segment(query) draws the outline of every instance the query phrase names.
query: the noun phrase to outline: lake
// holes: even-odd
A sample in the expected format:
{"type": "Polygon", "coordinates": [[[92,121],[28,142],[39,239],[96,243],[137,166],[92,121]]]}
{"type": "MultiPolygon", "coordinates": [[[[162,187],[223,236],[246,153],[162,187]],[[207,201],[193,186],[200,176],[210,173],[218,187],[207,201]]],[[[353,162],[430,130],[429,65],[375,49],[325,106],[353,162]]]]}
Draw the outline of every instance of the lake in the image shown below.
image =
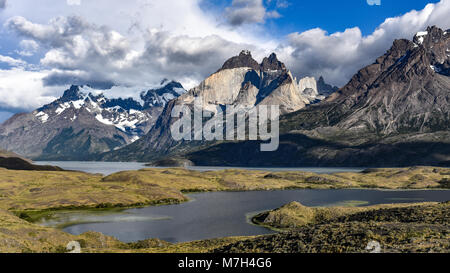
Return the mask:
{"type": "Polygon", "coordinates": [[[450,200],[450,191],[438,190],[392,191],[369,190],[288,190],[284,191],[227,192],[217,192],[194,194],[189,195],[192,201],[178,205],[158,206],[120,211],[92,212],[78,212],[58,213],[53,220],[44,221],[39,224],[50,226],[66,226],[62,229],[69,233],[77,235],[89,231],[96,231],[115,237],[124,242],[130,242],[152,238],[158,238],[173,243],[232,236],[244,236],[268,234],[273,231],[249,223],[249,218],[259,212],[274,209],[293,201],[297,201],[308,206],[326,206],[341,205],[351,201],[358,201],[359,204],[370,205],[390,203],[407,203],[431,201],[441,202],[450,200]]]}
{"type": "MultiPolygon", "coordinates": [[[[48,165],[57,166],[67,170],[81,171],[91,173],[99,173],[105,175],[109,175],[116,172],[132,170],[138,170],[144,168],[152,168],[145,166],[145,163],[129,162],[84,162],[44,161],[39,161],[35,164],[42,165],[48,165]]],[[[363,168],[267,168],[223,167],[200,167],[195,166],[187,168],[191,170],[204,171],[211,171],[229,169],[234,169],[257,170],[276,172],[287,171],[297,171],[312,172],[320,174],[325,174],[347,172],[359,172],[365,169],[363,168]]]]}

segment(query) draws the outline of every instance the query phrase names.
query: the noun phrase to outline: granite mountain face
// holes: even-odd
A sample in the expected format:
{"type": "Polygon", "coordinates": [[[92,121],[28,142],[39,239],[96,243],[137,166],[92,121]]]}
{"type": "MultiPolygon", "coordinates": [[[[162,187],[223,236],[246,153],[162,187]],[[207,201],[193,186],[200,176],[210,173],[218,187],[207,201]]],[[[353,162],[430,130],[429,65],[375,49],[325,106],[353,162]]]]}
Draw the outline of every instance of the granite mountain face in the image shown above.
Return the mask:
{"type": "Polygon", "coordinates": [[[319,95],[317,85],[312,95],[306,95],[302,87],[283,63],[279,61],[276,55],[272,54],[264,59],[260,64],[254,59],[249,51],[242,51],[239,55],[228,59],[218,71],[207,78],[196,87],[168,104],[155,125],[146,136],[132,144],[117,151],[112,152],[103,156],[102,160],[148,160],[176,152],[188,150],[194,146],[204,145],[204,142],[193,142],[187,143],[175,141],[171,138],[170,126],[177,120],[171,117],[172,110],[175,105],[193,105],[195,98],[201,97],[204,109],[216,114],[218,106],[222,108],[227,105],[249,108],[260,105],[279,105],[281,114],[288,114],[299,110],[311,103],[326,98],[319,95]]]}
{"type": "Polygon", "coordinates": [[[450,32],[434,27],[429,27],[427,31],[417,33],[413,40],[396,40],[386,54],[380,57],[372,64],[362,69],[352,78],[348,84],[321,102],[296,112],[283,116],[281,122],[281,145],[279,151],[274,153],[259,153],[256,142],[224,143],[186,156],[196,164],[241,165],[266,166],[379,166],[450,165],[450,32]],[[238,162],[232,160],[227,154],[233,154],[238,162]]]}
{"type": "Polygon", "coordinates": [[[296,82],[291,73],[284,64],[280,62],[275,54],[271,54],[268,58],[264,58],[260,65],[252,57],[250,51],[242,51],[240,55],[227,60],[221,69],[209,77],[198,86],[178,100],[187,102],[194,97],[202,96],[205,107],[219,105],[240,105],[244,106],[269,105],[280,105],[282,113],[288,113],[296,111],[305,107],[309,102],[301,93],[296,82]]]}
{"type": "Polygon", "coordinates": [[[17,114],[0,125],[0,147],[34,159],[47,160],[90,160],[94,154],[110,151],[134,142],[147,133],[153,125],[167,103],[185,92],[180,83],[164,81],[159,88],[140,93],[140,100],[116,98],[106,98],[103,92],[86,86],[73,86],[66,90],[61,98],[30,113],[17,114]]]}
{"type": "Polygon", "coordinates": [[[313,77],[306,77],[299,80],[298,86],[303,96],[307,98],[311,104],[317,103],[323,100],[338,90],[340,88],[325,83],[324,78],[321,76],[318,81],[313,77]]]}

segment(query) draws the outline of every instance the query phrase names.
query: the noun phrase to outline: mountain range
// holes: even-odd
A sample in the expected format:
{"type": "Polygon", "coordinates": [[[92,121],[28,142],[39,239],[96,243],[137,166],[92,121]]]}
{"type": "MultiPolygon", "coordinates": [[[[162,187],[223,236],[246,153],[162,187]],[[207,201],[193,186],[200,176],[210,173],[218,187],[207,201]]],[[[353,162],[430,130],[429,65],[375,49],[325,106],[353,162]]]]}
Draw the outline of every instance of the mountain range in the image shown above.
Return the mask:
{"type": "Polygon", "coordinates": [[[318,79],[307,77],[297,80],[285,65],[273,53],[259,63],[245,50],[226,61],[221,68],[188,92],[179,83],[163,81],[160,87],[141,93],[140,99],[108,99],[100,92],[87,87],[73,86],[59,99],[30,113],[16,115],[0,126],[0,147],[36,159],[71,160],[142,161],[153,161],[174,159],[199,165],[242,166],[370,166],[450,165],[450,58],[450,33],[434,26],[416,34],[413,40],[402,39],[394,41],[392,47],[370,65],[359,70],[343,88],[339,88],[326,84],[322,76],[318,79]],[[178,105],[193,107],[194,99],[201,97],[204,108],[214,114],[226,105],[241,107],[250,107],[262,105],[279,105],[281,113],[280,128],[281,132],[279,149],[274,152],[260,152],[261,141],[176,141],[171,137],[170,126],[179,119],[171,117],[172,110],[178,105]]]}
{"type": "Polygon", "coordinates": [[[450,158],[450,32],[441,30],[437,27],[430,27],[424,32],[419,32],[412,41],[404,39],[394,41],[392,47],[372,64],[358,71],[352,78],[349,83],[323,101],[282,117],[280,123],[281,134],[280,147],[278,152],[260,153],[256,142],[222,143],[197,151],[189,153],[183,156],[196,164],[259,166],[388,166],[434,165],[450,166],[450,158]]]}
{"type": "Polygon", "coordinates": [[[299,81],[295,78],[283,63],[279,61],[274,52],[260,63],[253,59],[249,51],[244,50],[238,55],[227,60],[221,68],[207,78],[196,87],[169,103],[150,132],[134,143],[122,149],[108,153],[102,156],[101,160],[153,160],[167,155],[178,154],[211,144],[209,142],[199,141],[175,141],[172,137],[170,127],[179,119],[171,117],[172,111],[176,105],[189,105],[192,109],[195,98],[201,97],[203,108],[215,114],[217,107],[223,108],[227,105],[250,108],[261,105],[279,105],[281,114],[288,114],[304,108],[323,99],[334,87],[325,84],[322,77],[319,81],[321,90],[314,78],[304,78],[299,81]]]}
{"type": "Polygon", "coordinates": [[[30,113],[17,114],[0,125],[0,147],[30,158],[42,160],[91,160],[93,155],[113,150],[132,143],[147,133],[153,125],[168,102],[186,92],[180,83],[164,80],[159,87],[141,93],[139,101],[132,98],[107,98],[102,91],[93,89],[88,86],[72,86],[58,99],[30,113]]]}
{"type": "MultiPolygon", "coordinates": [[[[0,125],[0,147],[37,160],[95,160],[101,155],[102,159],[111,158],[118,160],[128,159],[108,155],[145,137],[140,143],[146,143],[150,135],[157,131],[161,122],[153,127],[162,113],[170,113],[175,101],[183,104],[193,100],[194,96],[203,95],[206,107],[211,107],[229,104],[245,106],[252,106],[260,104],[281,104],[283,113],[289,113],[324,99],[331,86],[326,85],[321,77],[318,85],[314,78],[307,78],[307,83],[300,92],[299,88],[305,80],[298,82],[274,54],[264,59],[260,65],[253,59],[249,51],[242,51],[239,56],[232,57],[224,63],[223,67],[209,77],[197,87],[187,92],[179,82],[163,80],[159,87],[141,93],[138,99],[132,98],[107,98],[107,90],[98,90],[85,86],[72,86],[64,92],[62,97],[30,113],[17,114],[0,125]],[[153,133],[147,135],[151,128],[153,133]],[[318,88],[322,82],[322,89],[318,88]]],[[[165,140],[169,139],[168,135],[164,137],[157,137],[151,145],[162,147],[167,146],[165,140]]],[[[136,155],[131,154],[130,160],[143,160],[136,155]]],[[[130,148],[125,148],[120,153],[130,148]]],[[[160,153],[154,153],[153,157],[160,153]]]]}

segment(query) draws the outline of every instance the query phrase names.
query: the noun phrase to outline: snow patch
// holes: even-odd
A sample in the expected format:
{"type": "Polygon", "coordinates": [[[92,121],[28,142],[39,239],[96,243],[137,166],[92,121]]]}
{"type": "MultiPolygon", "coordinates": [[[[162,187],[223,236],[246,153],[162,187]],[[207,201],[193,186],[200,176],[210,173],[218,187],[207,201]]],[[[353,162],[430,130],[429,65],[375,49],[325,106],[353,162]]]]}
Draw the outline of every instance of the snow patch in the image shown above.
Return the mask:
{"type": "Polygon", "coordinates": [[[105,120],[101,114],[97,114],[99,115],[96,115],[96,119],[100,122],[107,125],[114,125],[114,123],[106,119],[105,120]]]}
{"type": "Polygon", "coordinates": [[[426,31],[421,31],[423,32],[419,32],[415,35],[419,37],[428,35],[428,32],[426,31]]]}
{"type": "Polygon", "coordinates": [[[55,111],[56,114],[59,115],[65,111],[66,109],[70,108],[70,104],[66,102],[67,103],[62,104],[61,103],[55,111]]]}
{"type": "Polygon", "coordinates": [[[42,123],[46,123],[48,121],[49,117],[49,115],[41,111],[42,112],[40,112],[35,115],[42,123]]]}
{"type": "Polygon", "coordinates": [[[428,32],[426,31],[421,31],[423,32],[418,32],[416,35],[417,39],[418,37],[418,42],[419,44],[423,44],[424,40],[424,36],[428,35],[428,32]]]}
{"type": "Polygon", "coordinates": [[[148,120],[145,116],[144,114],[139,112],[140,113],[136,118],[129,120],[127,115],[122,113],[118,117],[113,120],[108,119],[104,118],[101,114],[96,115],[96,119],[100,122],[106,125],[109,125],[114,126],[120,130],[124,132],[126,132],[128,127],[130,129],[135,129],[137,124],[148,120]],[[143,119],[145,120],[140,120],[139,117],[143,119]]]}
{"type": "Polygon", "coordinates": [[[138,136],[133,136],[130,141],[132,142],[130,143],[133,143],[140,139],[140,137],[138,136]]]}
{"type": "Polygon", "coordinates": [[[77,109],[79,109],[83,106],[84,106],[85,101],[83,100],[79,100],[77,101],[72,101],[73,106],[77,109]]]}

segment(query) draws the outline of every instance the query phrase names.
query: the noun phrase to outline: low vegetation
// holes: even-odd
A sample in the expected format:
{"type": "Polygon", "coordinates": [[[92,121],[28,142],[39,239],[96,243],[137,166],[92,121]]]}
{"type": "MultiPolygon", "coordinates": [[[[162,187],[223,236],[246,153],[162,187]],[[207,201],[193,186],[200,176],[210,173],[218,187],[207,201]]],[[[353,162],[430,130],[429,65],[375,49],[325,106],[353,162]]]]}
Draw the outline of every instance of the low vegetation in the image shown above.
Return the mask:
{"type": "Polygon", "coordinates": [[[16,171],[0,169],[0,208],[7,210],[24,213],[33,213],[33,211],[39,211],[69,209],[74,209],[128,207],[158,204],[179,203],[188,199],[177,190],[167,187],[163,187],[150,183],[141,183],[137,181],[124,181],[112,182],[104,181],[102,175],[96,175],[79,172],[54,172],[32,171],[16,171]]]}
{"type": "Polygon", "coordinates": [[[380,246],[379,252],[396,253],[406,252],[411,253],[431,253],[435,252],[450,253],[450,202],[438,204],[402,205],[394,205],[364,208],[307,208],[297,204],[291,204],[277,210],[256,217],[257,221],[271,226],[289,228],[287,232],[283,232],[273,235],[261,236],[241,241],[216,249],[215,252],[240,253],[353,253],[370,252],[377,249],[369,247],[369,243],[374,242],[380,246]]]}
{"type": "MultiPolygon", "coordinates": [[[[292,202],[278,209],[258,214],[252,218],[252,222],[256,224],[279,230],[296,228],[308,225],[312,225],[334,221],[348,216],[366,212],[381,211],[392,208],[409,208],[418,206],[420,204],[387,204],[362,207],[355,207],[351,202],[348,206],[326,207],[307,207],[297,202],[292,202]]],[[[436,204],[434,203],[422,203],[423,206],[436,204]]]]}
{"type": "MultiPolygon", "coordinates": [[[[378,188],[383,189],[429,189],[448,188],[450,173],[447,168],[415,167],[400,169],[382,169],[368,170],[362,173],[345,173],[322,175],[304,172],[276,172],[237,170],[230,170],[203,172],[193,171],[180,168],[164,169],[145,169],[137,171],[126,171],[106,176],[76,172],[54,171],[23,171],[0,169],[0,252],[64,252],[67,242],[75,240],[81,242],[84,252],[207,252],[236,243],[256,238],[229,238],[178,244],[171,244],[157,240],[151,240],[127,244],[101,234],[89,233],[78,236],[74,236],[55,229],[32,224],[38,219],[50,216],[57,211],[86,209],[103,210],[185,202],[189,199],[183,194],[189,192],[300,189],[378,188]]],[[[387,205],[375,208],[307,208],[294,203],[280,209],[255,218],[255,222],[281,229],[323,225],[338,225],[340,230],[350,222],[334,222],[334,219],[367,211],[389,208],[387,205]]],[[[359,226],[368,225],[365,220],[360,220],[359,226]]],[[[445,234],[445,229],[437,228],[440,235],[445,234]]],[[[378,215],[376,219],[385,219],[378,215]]],[[[356,206],[362,204],[355,202],[356,206]]]]}

